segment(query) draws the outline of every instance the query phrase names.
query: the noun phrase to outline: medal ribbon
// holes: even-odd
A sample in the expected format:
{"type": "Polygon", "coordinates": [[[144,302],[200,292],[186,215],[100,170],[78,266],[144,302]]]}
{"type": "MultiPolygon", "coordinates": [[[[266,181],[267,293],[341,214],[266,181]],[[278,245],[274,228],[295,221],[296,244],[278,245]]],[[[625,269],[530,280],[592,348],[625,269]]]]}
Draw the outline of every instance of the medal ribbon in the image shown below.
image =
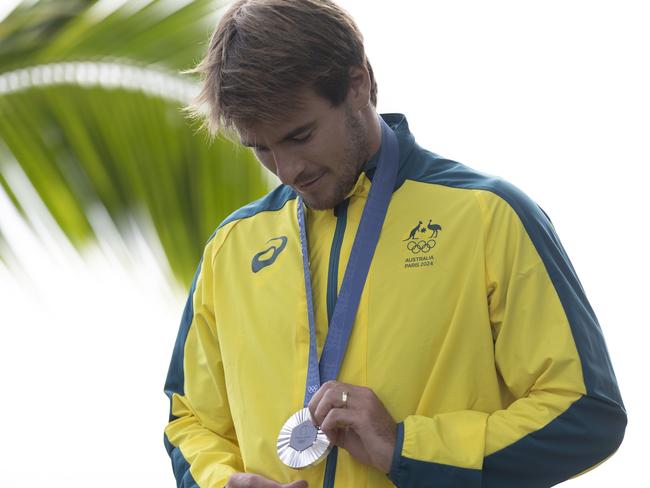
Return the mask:
{"type": "Polygon", "coordinates": [[[302,197],[298,199],[298,217],[307,301],[310,336],[309,358],[304,406],[306,407],[314,394],[324,382],[336,379],[340,370],[368,272],[378,241],[397,177],[399,150],[397,137],[390,127],[379,117],[382,134],[382,140],[378,164],[355,238],[329,328],[319,364],[317,357],[316,333],[304,209],[302,197]]]}

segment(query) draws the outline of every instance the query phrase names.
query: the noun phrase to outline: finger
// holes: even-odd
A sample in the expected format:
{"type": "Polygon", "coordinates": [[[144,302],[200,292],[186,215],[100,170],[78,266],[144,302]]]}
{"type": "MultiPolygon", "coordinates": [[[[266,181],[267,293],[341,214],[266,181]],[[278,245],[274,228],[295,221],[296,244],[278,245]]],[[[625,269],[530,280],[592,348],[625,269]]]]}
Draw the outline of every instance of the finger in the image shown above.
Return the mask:
{"type": "Polygon", "coordinates": [[[313,415],[312,416],[316,423],[316,425],[321,425],[328,413],[333,408],[349,408],[349,407],[350,385],[339,384],[325,392],[317,406],[313,415]],[[343,402],[343,395],[344,391],[348,397],[347,402],[343,402]]]}
{"type": "Polygon", "coordinates": [[[308,484],[305,480],[299,480],[285,485],[282,486],[285,488],[308,488],[308,484]]]}
{"type": "Polygon", "coordinates": [[[339,383],[335,381],[329,381],[323,384],[322,384],[318,391],[314,394],[310,401],[308,405],[309,410],[311,415],[312,421],[315,425],[318,425],[315,418],[315,413],[317,407],[321,401],[322,397],[331,389],[335,388],[339,383]]]}
{"type": "Polygon", "coordinates": [[[356,429],[358,422],[358,416],[357,412],[348,409],[340,408],[334,408],[330,410],[320,426],[321,430],[332,439],[338,438],[337,433],[338,432],[343,429],[350,428],[356,429]]]}
{"type": "Polygon", "coordinates": [[[229,480],[226,488],[280,488],[282,485],[274,481],[268,479],[262,476],[250,473],[234,473],[229,480]]]}

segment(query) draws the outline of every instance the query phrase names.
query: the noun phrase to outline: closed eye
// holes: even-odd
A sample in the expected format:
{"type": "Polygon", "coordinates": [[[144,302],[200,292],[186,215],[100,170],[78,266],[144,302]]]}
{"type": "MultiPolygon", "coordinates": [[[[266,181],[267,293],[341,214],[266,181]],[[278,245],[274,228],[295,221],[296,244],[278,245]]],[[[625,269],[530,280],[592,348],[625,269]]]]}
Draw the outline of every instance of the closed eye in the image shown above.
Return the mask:
{"type": "Polygon", "coordinates": [[[299,144],[307,142],[310,138],[311,138],[312,134],[311,132],[305,135],[291,138],[290,141],[291,142],[299,144]]]}

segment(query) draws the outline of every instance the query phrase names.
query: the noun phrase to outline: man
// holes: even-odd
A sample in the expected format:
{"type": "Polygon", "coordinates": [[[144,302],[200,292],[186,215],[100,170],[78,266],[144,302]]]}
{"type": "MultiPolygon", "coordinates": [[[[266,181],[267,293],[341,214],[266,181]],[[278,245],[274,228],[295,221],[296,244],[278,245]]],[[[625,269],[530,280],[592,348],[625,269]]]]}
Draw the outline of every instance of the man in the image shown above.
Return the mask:
{"type": "Polygon", "coordinates": [[[221,18],[203,62],[196,68],[206,79],[197,105],[207,105],[209,130],[232,129],[283,184],[263,198],[237,211],[222,223],[207,243],[186,305],[165,388],[171,402],[171,417],[164,436],[179,487],[247,487],[540,487],[551,486],[594,467],[616,451],[625,431],[626,415],[598,322],[551,224],[541,209],[512,185],[426,151],[416,144],[403,115],[376,115],[376,83],[354,20],[334,4],[324,0],[239,0],[221,18]],[[299,426],[314,433],[304,445],[294,425],[289,445],[298,458],[317,444],[315,424],[334,447],[324,462],[296,470],[284,464],[281,431],[304,405],[310,421],[299,426]],[[324,365],[347,309],[352,329],[334,375],[324,365]],[[387,185],[387,210],[379,210],[380,182],[387,185]],[[361,279],[357,299],[350,291],[348,275],[361,279]],[[315,384],[311,381],[316,353],[320,359],[315,384]],[[381,233],[373,240],[369,227],[381,233]],[[369,269],[357,264],[367,258],[369,269]]]}

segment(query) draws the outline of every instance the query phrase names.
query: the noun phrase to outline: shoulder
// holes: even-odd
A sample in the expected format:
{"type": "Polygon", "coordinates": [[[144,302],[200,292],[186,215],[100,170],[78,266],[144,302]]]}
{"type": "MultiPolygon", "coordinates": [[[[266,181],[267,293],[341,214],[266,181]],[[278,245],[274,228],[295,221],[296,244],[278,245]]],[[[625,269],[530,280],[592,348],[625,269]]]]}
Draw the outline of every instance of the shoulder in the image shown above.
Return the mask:
{"type": "Polygon", "coordinates": [[[269,193],[263,197],[242,207],[234,212],[220,223],[217,228],[217,232],[222,228],[234,222],[255,217],[266,212],[274,212],[280,210],[291,200],[295,199],[297,195],[293,189],[286,185],[280,185],[269,193]]]}
{"type": "Polygon", "coordinates": [[[460,190],[466,190],[467,198],[477,201],[483,212],[491,213],[508,210],[518,217],[526,227],[535,223],[546,223],[550,224],[550,220],[538,204],[519,188],[501,177],[479,171],[459,162],[439,156],[416,145],[410,157],[405,170],[405,180],[460,190]]]}
{"type": "Polygon", "coordinates": [[[256,224],[270,216],[282,210],[286,207],[287,203],[297,198],[295,191],[286,185],[280,185],[263,197],[244,206],[235,211],[220,223],[206,244],[206,249],[212,256],[221,248],[228,237],[240,222],[253,220],[252,224],[256,224]]]}

